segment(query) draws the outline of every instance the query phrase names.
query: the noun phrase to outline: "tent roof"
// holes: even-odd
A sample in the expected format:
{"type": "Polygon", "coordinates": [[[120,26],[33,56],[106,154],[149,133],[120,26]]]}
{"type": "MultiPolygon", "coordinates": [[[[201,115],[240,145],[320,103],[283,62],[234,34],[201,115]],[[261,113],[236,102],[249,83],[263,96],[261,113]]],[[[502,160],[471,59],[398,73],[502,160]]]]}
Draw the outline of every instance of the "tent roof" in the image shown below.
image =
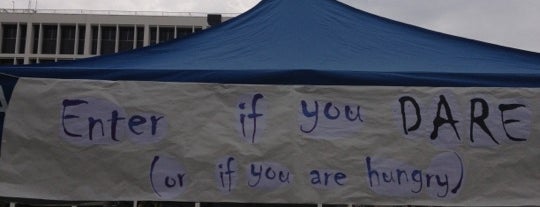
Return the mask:
{"type": "Polygon", "coordinates": [[[356,9],[334,0],[264,0],[251,10],[220,25],[183,39],[123,53],[55,64],[2,68],[1,72],[25,76],[127,80],[147,80],[201,82],[242,83],[370,85],[463,86],[521,86],[540,87],[540,54],[490,44],[435,32],[376,16],[356,9]]]}

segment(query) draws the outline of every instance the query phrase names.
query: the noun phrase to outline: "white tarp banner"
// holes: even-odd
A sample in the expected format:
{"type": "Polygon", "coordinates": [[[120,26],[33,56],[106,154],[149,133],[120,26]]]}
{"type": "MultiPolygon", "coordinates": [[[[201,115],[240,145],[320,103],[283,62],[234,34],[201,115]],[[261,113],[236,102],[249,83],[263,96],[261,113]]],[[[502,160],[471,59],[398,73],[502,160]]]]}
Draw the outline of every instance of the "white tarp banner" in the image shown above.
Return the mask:
{"type": "Polygon", "coordinates": [[[221,202],[405,204],[430,205],[540,205],[540,149],[538,115],[540,108],[540,89],[506,88],[454,88],[408,87],[242,85],[149,82],[41,79],[21,78],[14,89],[6,115],[0,156],[0,196],[60,200],[165,200],[221,202]]]}

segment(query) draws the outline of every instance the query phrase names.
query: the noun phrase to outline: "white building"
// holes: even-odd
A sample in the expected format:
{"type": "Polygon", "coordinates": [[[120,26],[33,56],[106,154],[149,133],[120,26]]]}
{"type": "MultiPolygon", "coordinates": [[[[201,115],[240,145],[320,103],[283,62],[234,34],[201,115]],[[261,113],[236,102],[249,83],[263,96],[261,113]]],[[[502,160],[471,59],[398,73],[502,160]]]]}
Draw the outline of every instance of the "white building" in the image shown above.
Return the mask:
{"type": "MultiPolygon", "coordinates": [[[[55,61],[70,60],[114,53],[142,47],[182,37],[209,27],[209,22],[213,24],[221,22],[221,15],[196,13],[154,12],[97,11],[81,10],[26,10],[0,9],[0,65],[41,63],[55,61]]],[[[235,14],[226,14],[225,20],[235,14]]]]}

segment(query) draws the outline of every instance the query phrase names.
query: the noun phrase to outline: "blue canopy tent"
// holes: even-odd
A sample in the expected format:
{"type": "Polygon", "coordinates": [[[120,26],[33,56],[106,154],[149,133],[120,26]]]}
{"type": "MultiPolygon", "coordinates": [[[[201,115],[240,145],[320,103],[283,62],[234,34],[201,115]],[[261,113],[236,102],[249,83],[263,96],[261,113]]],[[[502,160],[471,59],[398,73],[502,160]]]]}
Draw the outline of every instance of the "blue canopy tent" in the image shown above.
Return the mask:
{"type": "MultiPolygon", "coordinates": [[[[350,181],[358,182],[365,157],[365,186],[354,184],[335,191],[311,186],[305,194],[300,193],[309,180],[299,181],[299,185],[268,193],[268,197],[258,197],[259,189],[247,188],[222,201],[235,202],[309,202],[313,200],[379,202],[362,191],[367,189],[392,201],[379,203],[390,205],[398,203],[433,205],[424,195],[453,206],[452,199],[460,193],[464,176],[471,181],[466,193],[456,205],[532,205],[540,203],[536,182],[540,171],[535,165],[538,140],[525,141],[540,129],[532,124],[533,112],[518,100],[489,108],[486,100],[472,100],[453,115],[444,95],[423,115],[413,98],[410,112],[404,109],[406,98],[394,101],[402,87],[361,87],[366,86],[501,87],[540,87],[540,54],[490,44],[435,32],[372,15],[333,0],[263,0],[257,6],[245,13],[220,25],[183,39],[123,53],[73,61],[50,64],[0,67],[0,84],[6,100],[0,95],[0,126],[4,121],[5,110],[18,77],[70,79],[122,80],[213,83],[299,85],[348,85],[360,87],[305,87],[253,86],[267,89],[274,102],[285,104],[272,110],[263,109],[268,121],[262,118],[263,102],[256,111],[257,102],[265,91],[252,93],[243,98],[240,89],[233,91],[239,97],[225,97],[229,91],[221,91],[221,86],[204,88],[216,96],[216,103],[191,101],[208,95],[188,95],[202,84],[135,83],[153,89],[143,94],[153,94],[136,101],[128,82],[94,97],[78,97],[81,90],[93,90],[92,84],[112,85],[107,82],[95,81],[79,88],[74,81],[21,79],[7,115],[5,136],[15,141],[6,140],[5,153],[21,155],[4,158],[9,161],[4,178],[14,178],[3,187],[15,189],[12,198],[22,194],[29,197],[91,200],[111,197],[119,200],[140,194],[143,200],[176,198],[183,191],[170,184],[167,172],[174,172],[180,186],[184,168],[163,155],[161,162],[166,167],[154,169],[161,155],[174,151],[196,170],[216,166],[216,155],[231,160],[236,153],[242,160],[258,162],[244,165],[253,172],[255,164],[260,166],[258,185],[265,160],[283,160],[298,165],[293,168],[306,170],[320,168],[329,163],[355,168],[350,181]],[[432,165],[416,168],[391,159],[375,165],[376,146],[391,156],[410,154],[426,164],[429,160],[426,154],[433,154],[432,165]],[[261,123],[269,123],[267,130],[272,144],[244,151],[236,138],[249,139],[255,145],[256,131],[265,131],[261,123]],[[103,173],[106,184],[92,190],[92,177],[85,171],[107,169],[119,162],[124,163],[121,170],[103,173]],[[49,193],[46,187],[22,186],[34,179],[37,186],[63,178],[69,176],[67,188],[49,193]],[[67,144],[86,147],[109,142],[118,143],[116,132],[128,132],[132,134],[122,135],[135,144],[85,148],[80,151],[67,144]],[[131,128],[147,122],[153,143],[134,136],[141,134],[131,128]],[[468,134],[472,144],[474,132],[482,133],[486,143],[476,142],[471,147],[487,147],[479,150],[468,150],[469,141],[458,134],[468,134]],[[367,90],[374,99],[352,104],[338,100],[351,95],[358,99],[367,90]],[[24,161],[17,165],[32,178],[10,168],[9,163],[21,160],[31,160],[30,164],[39,163],[39,168],[27,168],[24,161]],[[334,101],[308,95],[312,88],[340,97],[334,101]],[[466,174],[461,152],[473,168],[478,163],[482,169],[466,174]],[[160,172],[160,183],[166,191],[161,198],[161,188],[155,188],[153,172],[160,172]],[[99,121],[102,129],[100,139],[93,139],[92,132],[99,121]],[[416,115],[416,122],[409,128],[405,119],[406,114],[416,115]],[[523,144],[489,150],[500,146],[498,140],[523,144]],[[380,169],[382,181],[390,184],[372,185],[372,174],[377,174],[373,181],[381,183],[378,172],[371,167],[380,169]],[[65,173],[58,166],[81,162],[65,173]],[[393,130],[392,114],[404,123],[393,130]],[[307,142],[305,138],[322,140],[315,145],[304,148],[307,142]],[[492,127],[490,121],[497,122],[495,134],[489,131],[486,122],[492,127]],[[120,94],[127,95],[114,102],[101,96],[113,97],[120,94]],[[389,99],[402,107],[394,111],[388,103],[389,99]],[[130,179],[136,180],[133,192],[124,190],[131,184],[130,179]],[[170,90],[182,89],[170,96],[160,94],[170,90]],[[500,112],[488,118],[489,110],[498,108],[500,112]],[[401,185],[401,174],[405,175],[408,184],[401,185]],[[329,143],[336,138],[351,142],[329,143]],[[307,99],[287,101],[306,94],[307,99]],[[505,126],[516,126],[510,135],[505,126]],[[311,101],[316,109],[312,112],[307,103],[311,101]],[[318,126],[321,133],[309,134],[318,126]],[[311,153],[326,150],[336,150],[330,153],[311,153]],[[431,142],[435,148],[422,149],[431,142]],[[387,181],[385,172],[389,172],[392,181],[387,181]],[[113,181],[124,176],[129,181],[113,181]],[[169,133],[171,138],[158,144],[169,133]],[[415,174],[421,176],[419,183],[414,179],[415,174]],[[327,111],[336,109],[337,117],[327,111]],[[194,143],[202,146],[188,150],[194,143]],[[520,156],[506,158],[511,152],[520,156]],[[396,172],[398,182],[394,181],[392,172],[396,172]],[[348,89],[325,90],[321,88],[344,88],[348,89]],[[319,115],[324,113],[324,120],[319,122],[319,115]],[[464,126],[456,127],[458,118],[464,126]],[[401,136],[408,140],[395,142],[401,136]],[[55,171],[43,174],[49,167],[55,171]],[[135,158],[126,161],[123,156],[135,158]],[[303,126],[314,127],[305,131],[303,126]],[[77,144],[71,140],[84,140],[77,144]],[[484,160],[501,157],[490,162],[484,160]],[[126,173],[128,169],[139,173],[126,173]],[[443,124],[449,126],[439,131],[443,124]],[[487,184],[479,187],[475,183],[487,184]]],[[[220,197],[206,191],[213,182],[209,177],[186,184],[197,187],[187,192],[190,199],[217,201],[220,197]]],[[[269,163],[265,172],[267,179],[271,168],[276,169],[271,180],[279,173],[279,182],[260,187],[275,187],[289,181],[289,170],[280,165],[269,163]],[[286,180],[280,179],[286,173],[286,180]]],[[[337,185],[346,175],[327,167],[326,179],[333,174],[337,185]]],[[[491,99],[504,99],[517,90],[505,90],[491,99]]],[[[537,97],[538,90],[525,90],[526,97],[537,97]]],[[[222,176],[223,195],[229,195],[232,186],[230,179],[228,193],[222,176]]],[[[530,99],[534,104],[530,108],[538,108],[538,101],[530,99]]],[[[210,170],[200,176],[216,175],[210,170]]],[[[466,93],[476,93],[483,90],[472,89],[466,93]]],[[[470,88],[460,88],[455,91],[464,91],[470,88]]],[[[489,95],[498,88],[485,92],[489,95]]]]}
{"type": "Polygon", "coordinates": [[[383,18],[361,11],[334,0],[264,0],[251,10],[223,24],[184,39],[123,53],[55,64],[0,67],[0,72],[18,77],[32,77],[119,80],[133,80],[222,83],[356,85],[433,86],[479,86],[540,87],[540,54],[485,43],[435,32],[383,18]]]}

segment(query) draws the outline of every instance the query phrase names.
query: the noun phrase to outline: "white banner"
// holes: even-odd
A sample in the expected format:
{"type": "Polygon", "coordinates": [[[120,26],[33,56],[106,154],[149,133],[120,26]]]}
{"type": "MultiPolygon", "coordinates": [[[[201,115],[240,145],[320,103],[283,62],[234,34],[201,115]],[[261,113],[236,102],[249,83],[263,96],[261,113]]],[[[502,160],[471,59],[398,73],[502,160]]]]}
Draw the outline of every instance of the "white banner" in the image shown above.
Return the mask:
{"type": "Polygon", "coordinates": [[[400,204],[415,205],[514,205],[540,205],[540,167],[537,163],[540,156],[540,127],[537,113],[540,109],[540,89],[510,88],[465,88],[326,86],[239,85],[148,82],[39,79],[21,78],[15,88],[6,114],[0,161],[0,196],[60,200],[153,200],[278,203],[356,203],[386,205],[400,204]]]}

